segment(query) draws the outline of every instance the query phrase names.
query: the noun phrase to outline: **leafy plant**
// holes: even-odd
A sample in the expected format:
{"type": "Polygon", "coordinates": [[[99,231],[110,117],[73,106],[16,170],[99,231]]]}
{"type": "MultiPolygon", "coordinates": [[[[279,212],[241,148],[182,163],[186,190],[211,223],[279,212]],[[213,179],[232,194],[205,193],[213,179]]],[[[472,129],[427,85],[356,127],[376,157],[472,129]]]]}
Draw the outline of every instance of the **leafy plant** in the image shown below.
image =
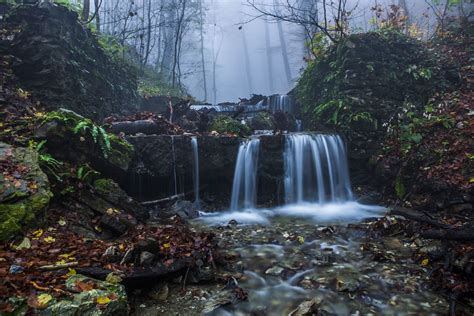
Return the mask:
{"type": "Polygon", "coordinates": [[[61,177],[58,173],[63,165],[64,164],[53,157],[53,156],[46,152],[45,145],[47,141],[43,140],[38,143],[34,140],[30,140],[28,144],[28,148],[35,150],[38,154],[38,161],[41,168],[46,171],[58,181],[61,182],[61,177]]]}
{"type": "Polygon", "coordinates": [[[79,121],[73,129],[74,134],[80,134],[84,136],[88,134],[92,137],[93,142],[99,145],[105,158],[107,158],[111,150],[111,145],[109,136],[103,127],[98,126],[94,124],[91,120],[87,119],[82,119],[84,120],[79,121]]]}
{"type": "Polygon", "coordinates": [[[91,182],[95,180],[99,175],[100,177],[100,173],[91,168],[88,164],[79,167],[76,172],[76,178],[81,181],[86,182],[91,182]]]}

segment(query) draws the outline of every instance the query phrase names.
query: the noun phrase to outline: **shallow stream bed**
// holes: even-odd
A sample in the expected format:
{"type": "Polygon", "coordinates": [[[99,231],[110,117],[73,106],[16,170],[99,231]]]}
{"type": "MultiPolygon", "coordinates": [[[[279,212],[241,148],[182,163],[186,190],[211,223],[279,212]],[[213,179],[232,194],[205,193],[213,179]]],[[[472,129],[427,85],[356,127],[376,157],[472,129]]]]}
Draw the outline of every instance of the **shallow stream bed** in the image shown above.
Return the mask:
{"type": "MultiPolygon", "coordinates": [[[[366,232],[370,219],[358,224],[342,223],[332,223],[318,224],[310,220],[290,218],[276,215],[270,218],[267,224],[238,225],[234,222],[224,226],[215,226],[210,228],[216,233],[220,248],[227,257],[236,259],[217,274],[230,276],[230,283],[235,283],[249,294],[247,299],[233,304],[224,289],[226,283],[198,285],[189,284],[184,291],[182,282],[169,284],[166,298],[161,301],[145,299],[136,303],[136,315],[199,315],[209,311],[211,315],[280,315],[309,315],[317,311],[324,315],[366,315],[370,314],[399,315],[445,315],[448,307],[447,301],[428,287],[428,270],[412,258],[412,252],[415,246],[410,241],[392,237],[371,238],[366,232]]],[[[201,221],[193,222],[194,230],[211,229],[201,221]]]]}

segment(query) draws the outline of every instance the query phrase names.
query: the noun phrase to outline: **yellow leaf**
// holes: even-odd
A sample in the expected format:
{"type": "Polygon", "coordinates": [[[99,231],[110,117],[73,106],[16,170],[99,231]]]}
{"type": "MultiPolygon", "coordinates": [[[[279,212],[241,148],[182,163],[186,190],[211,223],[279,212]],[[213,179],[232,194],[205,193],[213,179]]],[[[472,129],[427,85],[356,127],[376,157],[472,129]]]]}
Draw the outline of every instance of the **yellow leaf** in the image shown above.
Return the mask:
{"type": "Polygon", "coordinates": [[[36,238],[38,238],[42,236],[44,231],[41,229],[34,231],[33,234],[36,238]]]}
{"type": "Polygon", "coordinates": [[[302,236],[298,236],[297,239],[299,243],[303,244],[305,241],[304,237],[302,236]]]}
{"type": "Polygon", "coordinates": [[[65,275],[68,277],[72,276],[77,274],[76,270],[71,268],[68,268],[68,273],[65,275]]]}
{"type": "Polygon", "coordinates": [[[100,226],[96,225],[95,227],[94,225],[94,229],[98,232],[102,232],[102,230],[100,226]]]}
{"type": "Polygon", "coordinates": [[[45,308],[48,304],[53,298],[50,294],[44,293],[39,295],[38,294],[37,301],[40,309],[41,308],[45,308]]]}
{"type": "Polygon", "coordinates": [[[170,248],[170,246],[171,248],[170,243],[165,243],[164,245],[163,243],[163,248],[170,248]]]}
{"type": "Polygon", "coordinates": [[[426,258],[422,260],[421,265],[423,266],[427,266],[429,264],[429,260],[430,259],[426,258]]]}
{"type": "Polygon", "coordinates": [[[123,244],[119,244],[119,250],[121,251],[125,250],[125,246],[123,244]]]}
{"type": "Polygon", "coordinates": [[[104,305],[110,303],[111,299],[106,296],[99,296],[98,298],[97,296],[96,302],[101,305],[104,305]]]}
{"type": "Polygon", "coordinates": [[[65,220],[62,216],[58,222],[59,225],[61,226],[65,226],[66,225],[66,221],[65,220]]]}
{"type": "Polygon", "coordinates": [[[50,236],[47,237],[46,238],[45,236],[44,241],[48,243],[52,243],[55,242],[55,238],[50,236]]]}

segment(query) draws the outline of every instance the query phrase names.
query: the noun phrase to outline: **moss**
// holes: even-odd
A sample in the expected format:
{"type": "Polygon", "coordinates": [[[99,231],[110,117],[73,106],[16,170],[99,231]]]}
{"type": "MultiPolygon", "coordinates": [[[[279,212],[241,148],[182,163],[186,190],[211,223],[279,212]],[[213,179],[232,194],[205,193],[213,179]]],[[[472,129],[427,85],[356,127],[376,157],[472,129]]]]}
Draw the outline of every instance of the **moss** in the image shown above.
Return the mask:
{"type": "Polygon", "coordinates": [[[383,124],[389,120],[402,106],[406,101],[419,108],[423,106],[438,86],[443,86],[442,73],[439,67],[439,62],[431,52],[420,42],[397,32],[386,30],[382,32],[373,32],[348,36],[338,44],[329,48],[326,54],[317,60],[311,62],[299,80],[296,90],[298,99],[302,107],[306,125],[316,129],[323,125],[340,129],[357,129],[368,130],[381,129],[383,124]]]}
{"type": "Polygon", "coordinates": [[[111,152],[109,156],[109,160],[113,165],[117,166],[123,170],[127,170],[130,163],[133,157],[134,151],[134,147],[128,142],[112,134],[108,134],[110,140],[111,148],[111,152]]]}
{"type": "Polygon", "coordinates": [[[275,129],[275,121],[273,117],[270,113],[266,112],[259,112],[261,113],[257,113],[250,123],[250,127],[255,130],[271,130],[275,129]]]}
{"type": "Polygon", "coordinates": [[[210,127],[210,131],[216,131],[219,133],[226,133],[238,135],[242,136],[246,136],[251,134],[250,128],[246,125],[242,124],[238,121],[228,116],[223,115],[215,118],[210,127]]]}
{"type": "Polygon", "coordinates": [[[115,190],[117,186],[115,182],[113,180],[109,179],[99,179],[94,182],[94,188],[100,193],[106,194],[113,190],[115,190]]]}

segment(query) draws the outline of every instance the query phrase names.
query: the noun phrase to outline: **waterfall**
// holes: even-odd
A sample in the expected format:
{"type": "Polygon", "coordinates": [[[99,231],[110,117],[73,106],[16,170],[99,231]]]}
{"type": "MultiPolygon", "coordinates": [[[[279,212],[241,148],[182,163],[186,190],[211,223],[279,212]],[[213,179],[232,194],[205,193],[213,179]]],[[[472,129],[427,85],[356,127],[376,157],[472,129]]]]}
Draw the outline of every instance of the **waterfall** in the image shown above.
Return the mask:
{"type": "Polygon", "coordinates": [[[241,144],[238,152],[234,175],[230,209],[233,211],[237,211],[243,207],[247,209],[255,207],[256,201],[256,189],[257,169],[259,149],[260,141],[257,137],[241,144]]]}
{"type": "Polygon", "coordinates": [[[285,174],[284,187],[285,185],[285,203],[317,202],[321,204],[329,202],[339,202],[351,200],[353,196],[352,194],[349,176],[345,146],[343,141],[340,136],[319,134],[314,135],[306,134],[291,134],[286,136],[286,145],[284,154],[285,174]]]}
{"type": "Polygon", "coordinates": [[[293,113],[293,99],[291,96],[287,95],[277,95],[275,96],[271,96],[269,99],[269,110],[273,113],[280,111],[284,112],[293,113]]]}
{"type": "Polygon", "coordinates": [[[196,209],[200,209],[199,187],[199,162],[198,147],[198,143],[197,136],[196,138],[195,136],[191,138],[191,142],[193,151],[193,182],[195,197],[195,201],[194,201],[196,209]]]}

